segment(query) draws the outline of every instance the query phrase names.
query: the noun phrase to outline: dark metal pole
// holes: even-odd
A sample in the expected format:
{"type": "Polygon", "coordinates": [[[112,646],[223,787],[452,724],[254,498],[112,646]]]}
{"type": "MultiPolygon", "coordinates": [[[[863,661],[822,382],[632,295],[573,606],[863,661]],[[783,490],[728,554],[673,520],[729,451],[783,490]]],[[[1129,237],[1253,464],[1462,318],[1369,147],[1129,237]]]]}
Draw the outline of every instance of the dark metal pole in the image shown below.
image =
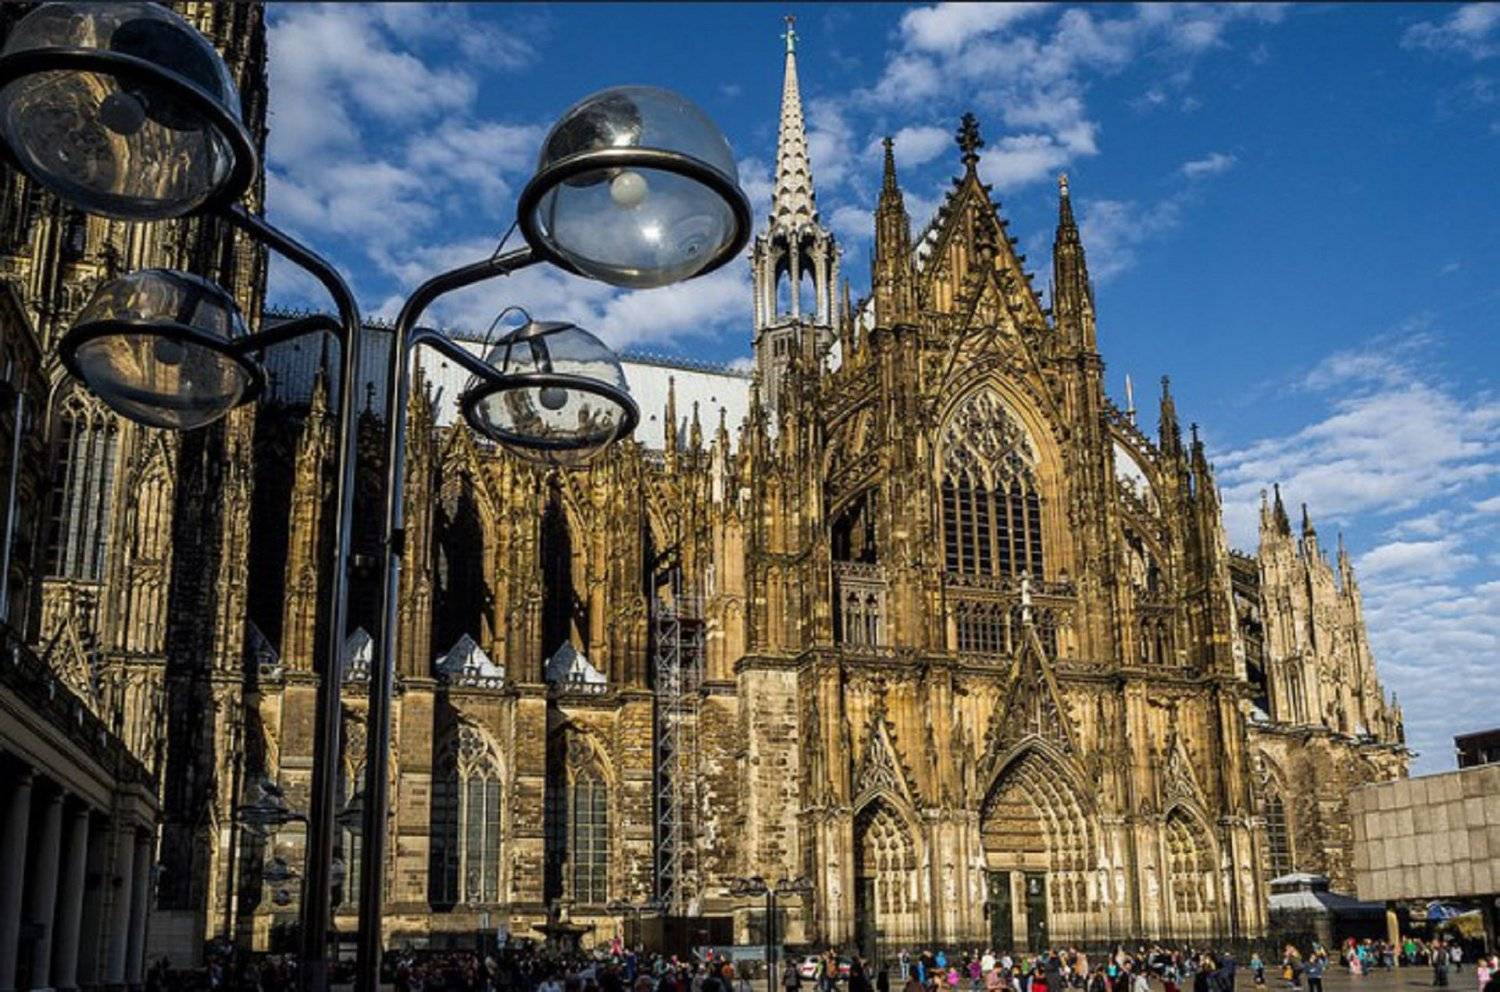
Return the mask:
{"type": "Polygon", "coordinates": [[[11,622],[9,581],[17,507],[17,495],[22,443],[25,427],[25,398],[18,375],[11,381],[13,370],[7,362],[5,384],[14,391],[14,400],[10,458],[5,499],[6,512],[4,531],[0,535],[0,621],[11,622]]]}
{"type": "Polygon", "coordinates": [[[384,538],[386,559],[381,588],[382,619],[378,645],[370,672],[357,946],[356,992],[378,992],[382,940],[385,857],[387,826],[391,702],[393,687],[404,536],[404,469],[406,414],[409,385],[408,357],[414,341],[415,326],[428,306],[442,294],[532,265],[537,260],[530,247],[526,247],[432,277],[417,288],[405,302],[392,329],[387,368],[387,426],[386,497],[384,538]]]}
{"type": "Polygon", "coordinates": [[[774,887],[767,887],[767,925],[766,929],[767,939],[767,992],[775,992],[776,966],[776,934],[777,930],[776,909],[776,891],[774,887]]]}
{"type": "Polygon", "coordinates": [[[331,913],[330,886],[334,839],[337,771],[340,754],[342,665],[347,612],[350,549],[357,443],[355,411],[362,330],[357,303],[345,280],[329,262],[237,203],[223,209],[222,217],[314,275],[334,299],[341,327],[341,372],[337,430],[339,438],[335,481],[334,560],[327,595],[327,642],[316,694],[315,739],[301,917],[301,982],[307,992],[325,992],[328,986],[327,939],[331,913]]]}

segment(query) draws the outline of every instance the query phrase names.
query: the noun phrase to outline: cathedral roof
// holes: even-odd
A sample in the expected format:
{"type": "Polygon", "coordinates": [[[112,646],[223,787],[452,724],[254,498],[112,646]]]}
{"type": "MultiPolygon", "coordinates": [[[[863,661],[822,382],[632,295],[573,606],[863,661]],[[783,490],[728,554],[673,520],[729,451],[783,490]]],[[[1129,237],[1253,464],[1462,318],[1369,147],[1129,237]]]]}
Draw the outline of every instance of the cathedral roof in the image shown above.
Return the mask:
{"type": "MultiPolygon", "coordinates": [[[[627,383],[642,413],[634,438],[648,449],[661,450],[665,443],[665,408],[669,390],[675,393],[679,437],[687,438],[695,405],[705,433],[714,429],[722,416],[733,438],[749,411],[751,374],[732,367],[667,356],[626,351],[621,357],[627,383]]],[[[330,365],[331,404],[336,403],[336,353],[312,338],[275,345],[266,354],[264,363],[268,374],[266,401],[283,406],[304,406],[311,398],[318,369],[326,363],[330,365]]],[[[361,358],[359,406],[383,415],[385,404],[385,369],[390,340],[389,325],[373,320],[366,323],[367,335],[361,358]]],[[[437,426],[447,426],[458,418],[457,400],[466,387],[469,375],[428,351],[419,359],[434,401],[437,426]]],[[[477,354],[484,348],[482,338],[470,332],[453,331],[451,336],[477,354]]],[[[271,309],[266,312],[267,327],[294,315],[291,311],[271,309]]]]}

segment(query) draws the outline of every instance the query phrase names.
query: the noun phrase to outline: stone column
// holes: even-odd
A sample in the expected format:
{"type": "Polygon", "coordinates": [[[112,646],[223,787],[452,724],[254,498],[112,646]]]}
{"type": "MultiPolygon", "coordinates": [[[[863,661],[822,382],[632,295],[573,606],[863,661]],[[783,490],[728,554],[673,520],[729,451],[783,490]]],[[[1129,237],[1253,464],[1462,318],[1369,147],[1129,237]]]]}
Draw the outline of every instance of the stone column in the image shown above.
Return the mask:
{"type": "Polygon", "coordinates": [[[108,914],[107,895],[111,887],[108,871],[111,846],[114,840],[106,819],[96,814],[89,817],[89,829],[85,867],[85,876],[76,977],[80,987],[90,988],[101,984],[108,953],[108,914]]]}
{"type": "Polygon", "coordinates": [[[144,958],[149,897],[151,890],[150,875],[152,847],[152,840],[150,834],[138,833],[135,838],[133,871],[134,877],[129,918],[129,940],[126,964],[126,981],[131,988],[141,988],[144,982],[144,958]]]}
{"type": "Polygon", "coordinates": [[[75,806],[71,817],[64,857],[56,918],[56,934],[53,944],[52,980],[59,992],[72,992],[78,988],[77,974],[87,861],[90,811],[87,805],[80,802],[75,806]]]}
{"type": "MultiPolygon", "coordinates": [[[[1385,908],[1386,940],[1393,950],[1393,959],[1399,968],[1401,962],[1402,944],[1396,903],[1392,901],[1386,901],[1385,908]]],[[[1487,911],[1485,920],[1489,921],[1489,916],[1487,911]]]]}
{"type": "Polygon", "coordinates": [[[40,930],[33,944],[31,988],[37,990],[49,989],[53,936],[53,924],[58,890],[63,796],[61,790],[53,790],[46,796],[40,822],[31,875],[30,897],[27,914],[28,922],[40,930]]]}
{"type": "Polygon", "coordinates": [[[114,902],[110,911],[103,983],[108,988],[122,988],[125,984],[128,945],[129,945],[134,868],[133,864],[135,845],[134,830],[117,825],[112,870],[114,878],[114,902]]]}
{"type": "Polygon", "coordinates": [[[21,771],[7,791],[3,824],[0,824],[0,992],[14,992],[23,891],[33,783],[33,772],[28,768],[21,771]]]}

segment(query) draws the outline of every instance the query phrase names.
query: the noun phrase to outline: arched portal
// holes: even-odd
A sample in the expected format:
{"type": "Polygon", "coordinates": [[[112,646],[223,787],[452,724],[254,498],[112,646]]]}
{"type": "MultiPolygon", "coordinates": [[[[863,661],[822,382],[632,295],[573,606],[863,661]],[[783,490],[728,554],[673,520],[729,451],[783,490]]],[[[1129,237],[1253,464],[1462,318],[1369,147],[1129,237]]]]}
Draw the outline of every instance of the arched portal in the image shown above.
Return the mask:
{"type": "Polygon", "coordinates": [[[992,784],[981,810],[980,829],[985,862],[989,933],[995,948],[1043,948],[1056,940],[1079,939],[1086,935],[1086,916],[1099,902],[1099,893],[1090,891],[1092,853],[1096,847],[1088,808],[1074,778],[1059,759],[1040,747],[1031,747],[1011,760],[992,784]]]}
{"type": "Polygon", "coordinates": [[[855,889],[855,937],[863,955],[875,961],[881,946],[917,937],[920,931],[920,905],[916,846],[910,828],[886,800],[877,798],[860,810],[854,821],[855,889]]]}
{"type": "Polygon", "coordinates": [[[1178,805],[1167,816],[1163,826],[1163,837],[1166,857],[1170,931],[1179,938],[1212,936],[1216,931],[1215,921],[1219,910],[1216,880],[1216,860],[1212,838],[1201,819],[1178,805]]]}

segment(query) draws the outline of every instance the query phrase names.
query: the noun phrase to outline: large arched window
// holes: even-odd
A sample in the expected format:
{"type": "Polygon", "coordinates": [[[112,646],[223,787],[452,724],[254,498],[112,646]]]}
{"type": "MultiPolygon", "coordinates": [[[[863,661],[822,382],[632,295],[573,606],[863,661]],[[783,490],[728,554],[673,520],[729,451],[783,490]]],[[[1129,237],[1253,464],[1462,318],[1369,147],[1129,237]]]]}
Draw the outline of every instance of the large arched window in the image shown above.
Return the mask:
{"type": "Polygon", "coordinates": [[[1041,496],[1036,474],[1037,456],[1031,439],[997,394],[985,389],[971,397],[955,415],[944,432],[942,494],[946,566],[949,571],[974,575],[1014,577],[1026,574],[1040,580],[1044,573],[1041,496]]]}
{"type": "Polygon", "coordinates": [[[1277,878],[1290,873],[1293,869],[1292,853],[1285,804],[1279,791],[1273,786],[1266,791],[1264,799],[1264,814],[1266,825],[1269,866],[1272,878],[1277,878]]]}
{"type": "Polygon", "coordinates": [[[605,784],[596,767],[586,767],[575,775],[571,788],[573,871],[573,899],[580,904],[601,904],[608,899],[608,798],[605,784]]]}
{"type": "Polygon", "coordinates": [[[555,734],[549,743],[548,768],[544,799],[544,836],[545,840],[544,897],[548,900],[568,894],[578,904],[603,905],[609,898],[610,835],[608,785],[600,759],[585,736],[573,730],[555,734]]]}
{"type": "Polygon", "coordinates": [[[64,399],[56,414],[47,561],[49,575],[97,582],[103,578],[118,441],[118,421],[94,404],[88,403],[75,392],[64,399]]]}
{"type": "Polygon", "coordinates": [[[454,473],[444,484],[434,512],[435,595],[432,630],[434,650],[445,651],[466,634],[478,642],[485,643],[489,635],[489,612],[492,606],[492,596],[486,566],[486,537],[477,495],[483,491],[468,473],[454,473]]]}
{"type": "Polygon", "coordinates": [[[502,818],[502,775],[498,754],[483,733],[469,723],[460,723],[439,754],[432,790],[432,835],[430,899],[434,905],[500,901],[502,818]]]}

